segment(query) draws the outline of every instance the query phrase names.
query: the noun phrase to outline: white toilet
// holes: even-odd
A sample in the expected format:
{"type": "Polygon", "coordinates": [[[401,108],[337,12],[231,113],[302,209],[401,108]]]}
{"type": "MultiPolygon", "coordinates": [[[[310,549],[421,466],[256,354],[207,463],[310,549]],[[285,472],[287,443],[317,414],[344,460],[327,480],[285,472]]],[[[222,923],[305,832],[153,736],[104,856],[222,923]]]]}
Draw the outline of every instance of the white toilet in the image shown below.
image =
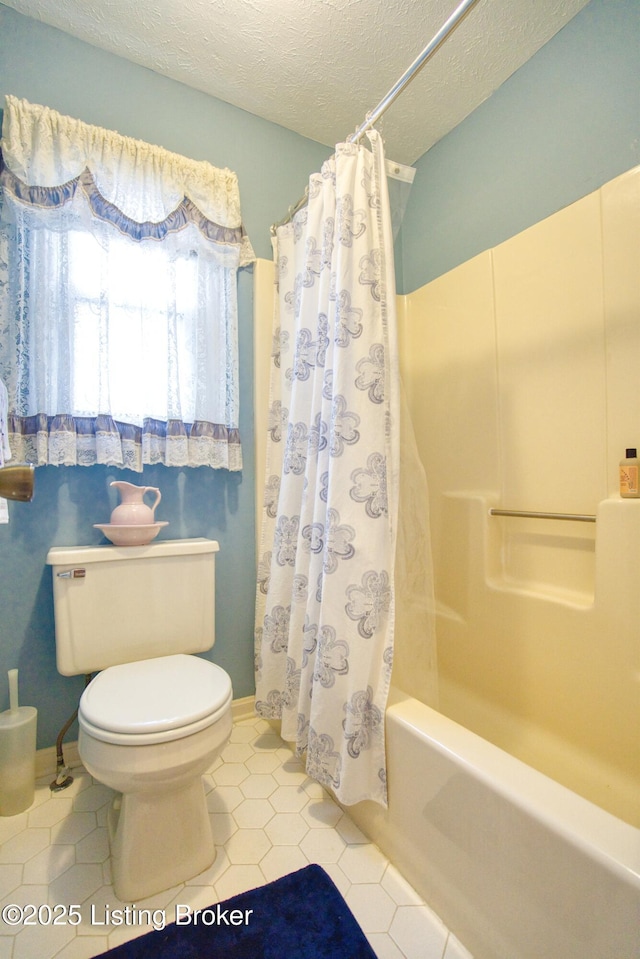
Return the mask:
{"type": "Polygon", "coordinates": [[[66,547],[50,549],[46,560],[53,568],[57,668],[64,675],[98,673],[85,690],[79,703],[79,755],[90,774],[118,792],[108,817],[113,883],[117,896],[124,901],[140,900],[191,878],[206,869],[216,857],[202,777],[228,741],[231,730],[232,685],[228,674],[215,664],[192,654],[209,650],[215,642],[215,556],[219,544],[207,539],[163,541],[140,547],[66,547]]]}

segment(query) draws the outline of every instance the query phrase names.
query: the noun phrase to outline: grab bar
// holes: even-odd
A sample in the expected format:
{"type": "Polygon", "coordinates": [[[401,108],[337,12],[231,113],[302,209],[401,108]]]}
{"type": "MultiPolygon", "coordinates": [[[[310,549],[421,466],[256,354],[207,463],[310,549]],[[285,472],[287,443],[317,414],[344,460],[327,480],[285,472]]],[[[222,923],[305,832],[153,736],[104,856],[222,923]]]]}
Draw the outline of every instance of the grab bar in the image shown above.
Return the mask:
{"type": "Polygon", "coordinates": [[[588,514],[574,514],[547,512],[540,512],[498,509],[499,508],[492,508],[488,511],[490,515],[511,517],[519,517],[583,522],[596,523],[596,516],[588,514]]]}

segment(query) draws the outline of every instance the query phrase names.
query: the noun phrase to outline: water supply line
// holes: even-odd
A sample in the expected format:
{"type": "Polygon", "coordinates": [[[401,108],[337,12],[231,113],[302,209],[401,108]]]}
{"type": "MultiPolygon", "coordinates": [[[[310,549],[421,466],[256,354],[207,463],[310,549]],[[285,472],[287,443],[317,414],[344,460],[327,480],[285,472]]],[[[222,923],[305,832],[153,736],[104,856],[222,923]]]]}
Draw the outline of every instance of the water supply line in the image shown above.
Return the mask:
{"type": "MultiPolygon", "coordinates": [[[[418,56],[375,108],[366,115],[366,119],[354,133],[347,137],[347,142],[358,142],[366,131],[375,125],[375,124],[421,70],[430,58],[478,0],[463,0],[460,3],[418,56]]],[[[305,206],[308,200],[308,187],[304,194],[294,205],[290,207],[286,216],[280,221],[272,225],[271,233],[273,237],[277,228],[290,222],[294,215],[305,206]]]]}
{"type": "MultiPolygon", "coordinates": [[[[63,726],[58,735],[56,742],[56,777],[50,784],[50,791],[57,792],[67,788],[73,782],[73,778],[70,774],[70,768],[65,764],[62,744],[64,737],[78,716],[78,707],[63,726]]],[[[92,674],[85,674],[85,690],[92,678],[92,674]]]]}

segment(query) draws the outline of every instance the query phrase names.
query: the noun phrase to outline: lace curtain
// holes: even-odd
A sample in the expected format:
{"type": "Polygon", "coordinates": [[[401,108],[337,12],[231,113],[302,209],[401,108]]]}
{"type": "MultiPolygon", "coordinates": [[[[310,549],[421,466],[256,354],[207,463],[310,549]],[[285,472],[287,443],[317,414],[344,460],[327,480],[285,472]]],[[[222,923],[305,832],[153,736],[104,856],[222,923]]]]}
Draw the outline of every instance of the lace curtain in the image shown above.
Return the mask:
{"type": "Polygon", "coordinates": [[[9,439],[14,459],[42,465],[90,465],[98,463],[141,471],[145,463],[242,469],[238,413],[237,270],[255,258],[242,224],[236,174],[103,129],[8,96],[4,113],[0,179],[0,372],[9,392],[9,439]]]}
{"type": "Polygon", "coordinates": [[[391,224],[380,135],[371,130],[372,153],[363,145],[339,143],[335,154],[309,182],[309,205],[278,231],[274,247],[278,279],[275,316],[266,483],[256,609],[256,711],[265,718],[282,718],[282,735],[306,755],[306,770],[347,805],[369,798],[386,806],[384,716],[391,672],[395,616],[395,560],[399,489],[399,386],[391,224]]]}

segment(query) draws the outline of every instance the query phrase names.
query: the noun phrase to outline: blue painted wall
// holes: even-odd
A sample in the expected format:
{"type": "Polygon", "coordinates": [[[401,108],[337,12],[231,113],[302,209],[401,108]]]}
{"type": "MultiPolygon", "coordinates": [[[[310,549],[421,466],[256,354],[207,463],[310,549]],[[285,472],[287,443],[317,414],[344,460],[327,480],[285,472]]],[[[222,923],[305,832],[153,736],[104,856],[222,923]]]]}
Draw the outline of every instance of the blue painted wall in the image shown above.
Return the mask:
{"type": "MultiPolygon", "coordinates": [[[[457,128],[421,158],[396,254],[399,288],[408,292],[584,195],[640,161],[640,5],[637,0],[594,0],[562,31],[457,128]]],[[[44,561],[49,546],[100,542],[92,523],[105,521],[116,502],[109,480],[126,479],[162,488],[161,518],[169,520],[171,537],[204,535],[221,541],[218,563],[218,641],[211,656],[231,673],[237,697],[253,692],[254,487],[252,392],[252,278],[250,269],[240,275],[241,430],[246,464],[242,476],[207,470],[148,469],[140,476],[104,468],[39,468],[36,474],[36,498],[32,504],[10,504],[11,523],[0,529],[0,709],[7,708],[6,670],[16,666],[21,670],[21,699],[39,708],[39,746],[50,745],[76,704],[83,680],[59,677],[55,667],[51,578],[44,561]]],[[[269,227],[301,194],[309,176],[330,153],[329,149],[24,17],[0,4],[0,96],[9,93],[196,158],[231,168],[238,172],[245,224],[258,256],[270,257],[269,227]]]]}
{"type": "Polygon", "coordinates": [[[409,293],[478,253],[497,244],[602,186],[605,182],[640,163],[640,3],[636,0],[594,0],[464,121],[426,153],[416,164],[417,172],[402,229],[402,270],[399,285],[409,293]]]}
{"type": "MultiPolygon", "coordinates": [[[[10,503],[10,524],[0,527],[0,710],[8,708],[7,669],[20,668],[20,700],[39,709],[39,747],[53,745],[60,728],[75,709],[83,684],[82,678],[64,678],[56,670],[50,569],[44,562],[51,545],[97,544],[104,541],[92,524],[107,521],[118,499],[108,485],[113,478],[161,488],[162,496],[157,518],[170,521],[163,538],[204,536],[218,540],[221,548],[217,558],[217,642],[209,656],[225,668],[232,678],[236,697],[253,693],[253,623],[255,576],[254,518],[252,269],[241,270],[239,284],[241,391],[241,433],[245,466],[241,475],[203,468],[189,469],[146,468],[142,475],[111,468],[37,468],[35,498],[31,504],[10,503]]],[[[269,228],[303,192],[308,178],[330,154],[330,149],[80,41],[0,5],[0,103],[7,93],[50,106],[60,112],[153,143],[182,154],[235,170],[238,175],[244,222],[258,256],[271,258],[269,228]]]]}

